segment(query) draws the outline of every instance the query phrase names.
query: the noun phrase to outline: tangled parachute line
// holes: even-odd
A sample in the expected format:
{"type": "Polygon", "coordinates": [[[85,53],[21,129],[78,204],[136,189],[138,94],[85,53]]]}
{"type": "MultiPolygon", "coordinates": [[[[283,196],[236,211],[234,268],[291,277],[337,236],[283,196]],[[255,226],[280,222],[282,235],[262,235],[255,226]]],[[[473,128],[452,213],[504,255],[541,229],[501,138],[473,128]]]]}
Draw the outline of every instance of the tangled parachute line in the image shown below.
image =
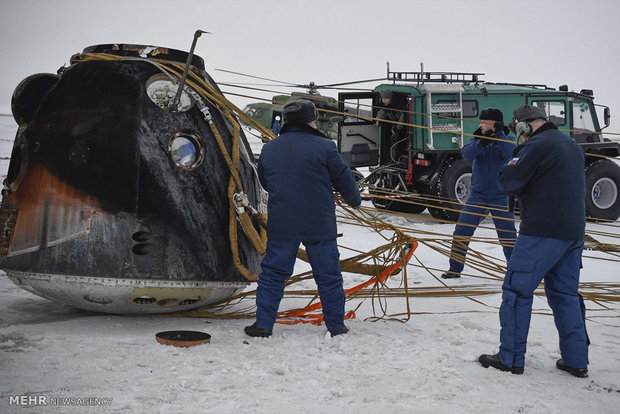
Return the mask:
{"type": "MultiPolygon", "coordinates": [[[[381,213],[373,208],[352,209],[345,206],[336,194],[338,222],[343,225],[364,227],[384,240],[384,244],[365,252],[339,244],[340,251],[346,251],[350,256],[341,260],[341,267],[344,274],[347,303],[353,304],[346,314],[346,318],[353,318],[364,302],[370,300],[373,314],[368,320],[389,319],[405,321],[417,312],[412,312],[411,301],[413,297],[463,297],[495,312],[498,306],[486,304],[482,299],[486,296],[501,293],[501,283],[506,270],[505,261],[469,247],[465,261],[468,266],[476,270],[477,274],[464,274],[474,279],[484,279],[486,284],[449,286],[438,275],[443,269],[428,267],[418,253],[419,246],[450,258],[451,233],[437,233],[410,226],[390,223],[400,216],[444,224],[457,224],[453,221],[413,214],[381,213]],[[431,287],[412,287],[408,282],[407,267],[419,269],[441,285],[431,287]],[[405,312],[388,313],[388,303],[393,297],[405,300],[405,312]],[[349,287],[347,281],[348,274],[367,275],[369,279],[349,287]],[[399,278],[395,283],[387,281],[399,278]]],[[[260,134],[255,136],[266,142],[276,137],[273,132],[263,127],[228,100],[222,92],[208,84],[200,75],[189,70],[186,85],[221,111],[232,129],[233,143],[230,153],[220,141],[218,145],[231,174],[229,189],[231,250],[237,267],[247,280],[256,280],[258,276],[249,272],[240,261],[236,244],[237,223],[241,223],[243,231],[248,235],[257,251],[264,251],[266,217],[256,214],[250,218],[236,214],[235,194],[243,190],[237,171],[239,161],[241,121],[255,129],[260,134]]],[[[291,276],[286,283],[285,296],[294,302],[303,301],[301,306],[279,312],[277,322],[286,324],[299,323],[322,324],[321,304],[316,289],[294,289],[312,278],[312,271],[291,276]]],[[[586,249],[583,258],[596,261],[620,262],[620,225],[616,222],[602,222],[586,233],[586,249]],[[594,236],[612,239],[613,243],[600,243],[594,236]]],[[[589,319],[619,318],[620,283],[580,283],[580,292],[588,303],[589,319]]],[[[255,315],[255,290],[250,290],[204,308],[171,315],[220,319],[227,318],[249,318],[255,315]]],[[[362,190],[368,199],[399,199],[399,203],[408,203],[429,207],[454,204],[454,200],[435,196],[419,195],[377,187],[365,184],[362,190]]],[[[178,79],[182,77],[183,65],[155,59],[148,59],[170,77],[178,79]]],[[[73,58],[82,60],[101,59],[115,60],[132,59],[115,55],[95,54],[79,54],[73,58]]],[[[470,239],[472,243],[499,245],[497,238],[475,236],[470,239]]],[[[319,111],[337,115],[352,115],[319,108],[319,111]]],[[[308,260],[305,251],[300,249],[297,257],[301,260],[308,260]]],[[[258,100],[266,100],[260,97],[229,93],[258,100]]],[[[404,123],[408,127],[429,128],[425,126],[404,123]]],[[[534,295],[545,296],[540,286],[534,295]]],[[[552,315],[549,311],[541,310],[534,313],[552,315]]],[[[216,139],[221,138],[216,128],[213,132],[216,139]]],[[[461,206],[457,206],[446,210],[459,211],[461,206]]],[[[490,229],[494,228],[479,224],[479,228],[490,229]]],[[[370,120],[377,119],[359,115],[370,120]]],[[[588,155],[605,157],[597,154],[588,155]]]]}

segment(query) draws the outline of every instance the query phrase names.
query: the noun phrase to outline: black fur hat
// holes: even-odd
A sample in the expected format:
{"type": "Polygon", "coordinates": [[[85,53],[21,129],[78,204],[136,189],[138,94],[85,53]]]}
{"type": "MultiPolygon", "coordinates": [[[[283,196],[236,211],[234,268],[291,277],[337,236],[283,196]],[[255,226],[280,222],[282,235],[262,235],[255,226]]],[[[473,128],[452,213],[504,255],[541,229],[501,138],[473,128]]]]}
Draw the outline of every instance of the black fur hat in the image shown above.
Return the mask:
{"type": "Polygon", "coordinates": [[[315,106],[311,101],[304,99],[299,99],[288,103],[284,106],[282,112],[284,124],[293,123],[298,123],[307,124],[318,119],[319,114],[315,106]]]}
{"type": "Polygon", "coordinates": [[[494,108],[484,108],[480,113],[479,119],[482,120],[491,120],[497,122],[502,122],[503,124],[503,114],[501,110],[494,108]]]}

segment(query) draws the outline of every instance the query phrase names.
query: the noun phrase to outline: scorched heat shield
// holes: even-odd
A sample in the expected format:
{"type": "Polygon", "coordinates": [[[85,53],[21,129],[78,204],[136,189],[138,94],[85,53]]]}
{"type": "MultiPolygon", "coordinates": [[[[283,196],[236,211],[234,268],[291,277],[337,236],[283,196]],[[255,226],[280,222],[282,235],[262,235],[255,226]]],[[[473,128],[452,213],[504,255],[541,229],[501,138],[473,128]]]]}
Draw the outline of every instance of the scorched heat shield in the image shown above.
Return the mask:
{"type": "Polygon", "coordinates": [[[134,45],[112,44],[89,47],[72,57],[70,66],[59,70],[57,74],[35,74],[22,81],[15,90],[12,103],[13,116],[19,125],[2,198],[2,231],[0,268],[19,286],[35,294],[84,309],[115,313],[162,313],[198,307],[230,296],[245,288],[249,280],[240,269],[257,274],[261,256],[238,222],[231,194],[245,194],[251,206],[261,210],[263,197],[254,168],[253,156],[235,118],[224,114],[220,91],[204,70],[203,59],[193,55],[187,84],[177,100],[178,82],[189,54],[177,50],[134,45]]]}

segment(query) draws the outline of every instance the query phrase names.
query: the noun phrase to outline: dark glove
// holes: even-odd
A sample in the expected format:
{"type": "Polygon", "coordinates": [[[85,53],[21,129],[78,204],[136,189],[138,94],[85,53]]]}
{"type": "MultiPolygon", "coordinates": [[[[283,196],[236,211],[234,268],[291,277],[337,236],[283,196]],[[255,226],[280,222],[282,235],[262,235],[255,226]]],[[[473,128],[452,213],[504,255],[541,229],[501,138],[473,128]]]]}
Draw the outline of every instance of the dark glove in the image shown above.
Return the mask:
{"type": "MultiPolygon", "coordinates": [[[[489,137],[493,137],[494,135],[494,131],[489,130],[484,133],[483,134],[480,128],[475,132],[476,135],[480,135],[489,137]]],[[[480,144],[484,147],[491,143],[492,145],[493,141],[493,140],[486,139],[484,138],[479,138],[480,144]]]]}
{"type": "Polygon", "coordinates": [[[506,135],[508,135],[510,132],[509,128],[506,126],[505,126],[503,122],[495,122],[494,125],[495,134],[499,133],[497,132],[502,132],[506,135]]]}
{"type": "Polygon", "coordinates": [[[503,122],[495,122],[494,125],[494,130],[495,132],[502,131],[504,128],[505,127],[503,122]]]}
{"type": "Polygon", "coordinates": [[[474,140],[477,140],[482,146],[486,146],[487,144],[487,142],[482,142],[484,141],[488,141],[478,137],[482,135],[483,135],[480,127],[473,132],[474,138],[474,140]]]}

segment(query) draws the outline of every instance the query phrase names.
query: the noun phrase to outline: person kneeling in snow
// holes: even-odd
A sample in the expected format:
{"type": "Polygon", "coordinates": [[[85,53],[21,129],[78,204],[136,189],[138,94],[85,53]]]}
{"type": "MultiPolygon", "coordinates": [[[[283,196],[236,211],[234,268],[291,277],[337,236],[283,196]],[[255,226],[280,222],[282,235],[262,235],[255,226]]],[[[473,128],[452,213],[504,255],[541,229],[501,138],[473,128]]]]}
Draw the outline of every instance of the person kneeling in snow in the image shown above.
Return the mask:
{"type": "Polygon", "coordinates": [[[332,185],[350,206],[357,207],[361,204],[361,198],[357,184],[349,167],[338,152],[335,143],[327,138],[316,129],[318,111],[311,101],[300,99],[286,104],[283,109],[283,126],[278,137],[263,146],[258,165],[259,180],[269,194],[266,255],[262,261],[256,296],[256,322],[245,328],[245,334],[254,337],[267,337],[271,335],[285,287],[285,282],[292,274],[300,242],[305,246],[323,307],[324,321],[332,336],[349,332],[344,323],[345,296],[336,240],[337,230],[332,185]]]}

